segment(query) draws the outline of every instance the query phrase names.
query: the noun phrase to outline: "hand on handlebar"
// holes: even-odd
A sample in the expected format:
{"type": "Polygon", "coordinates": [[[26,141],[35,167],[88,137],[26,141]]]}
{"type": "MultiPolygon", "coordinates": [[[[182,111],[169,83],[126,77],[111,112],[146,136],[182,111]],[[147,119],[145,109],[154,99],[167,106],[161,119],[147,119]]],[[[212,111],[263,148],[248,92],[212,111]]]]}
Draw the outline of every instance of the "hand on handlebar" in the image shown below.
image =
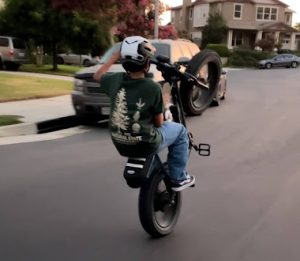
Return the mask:
{"type": "Polygon", "coordinates": [[[163,77],[168,81],[173,77],[177,78],[177,80],[184,81],[197,86],[197,87],[202,88],[209,89],[209,85],[204,82],[203,80],[199,79],[193,75],[186,72],[183,72],[179,69],[182,67],[178,64],[172,64],[169,62],[169,58],[164,56],[157,56],[155,60],[151,60],[151,64],[152,63],[156,65],[158,70],[162,72],[163,77]]]}
{"type": "Polygon", "coordinates": [[[194,85],[196,85],[198,87],[202,88],[209,89],[209,85],[204,83],[203,80],[199,79],[193,75],[185,72],[183,74],[186,76],[186,80],[194,85]]]}

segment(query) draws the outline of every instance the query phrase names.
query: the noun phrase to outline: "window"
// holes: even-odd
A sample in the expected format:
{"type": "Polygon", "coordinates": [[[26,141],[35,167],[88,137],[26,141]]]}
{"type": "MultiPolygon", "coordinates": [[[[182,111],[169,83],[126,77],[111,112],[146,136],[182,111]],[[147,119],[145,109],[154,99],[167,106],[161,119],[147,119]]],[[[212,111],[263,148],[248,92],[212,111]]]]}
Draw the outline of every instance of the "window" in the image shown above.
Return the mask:
{"type": "MultiPolygon", "coordinates": [[[[115,51],[119,49],[120,49],[121,44],[119,43],[116,44],[111,47],[111,48],[106,51],[100,60],[100,64],[103,64],[107,62],[115,51]]],[[[118,63],[120,63],[120,61],[115,62],[118,63]]]]}
{"type": "Polygon", "coordinates": [[[0,36],[0,46],[4,47],[8,47],[9,46],[9,42],[7,38],[1,38],[0,36]]]}
{"type": "Polygon", "coordinates": [[[193,18],[193,8],[190,8],[189,11],[189,19],[192,20],[193,18]]]}
{"type": "Polygon", "coordinates": [[[173,10],[171,13],[171,22],[174,23],[175,21],[175,13],[173,10]]]}
{"type": "Polygon", "coordinates": [[[274,20],[272,21],[277,20],[277,9],[276,8],[272,8],[271,11],[271,20],[274,20]]]}
{"type": "Polygon", "coordinates": [[[156,49],[155,57],[156,56],[162,55],[165,56],[170,57],[170,45],[162,43],[152,43],[156,49]]]}
{"type": "Polygon", "coordinates": [[[13,40],[13,44],[14,48],[19,49],[25,49],[26,47],[25,48],[25,43],[20,39],[14,38],[13,40]]]}
{"type": "Polygon", "coordinates": [[[288,14],[286,16],[286,24],[290,24],[291,22],[291,16],[292,15],[288,14]]]}
{"type": "Polygon", "coordinates": [[[182,14],[182,10],[180,10],[179,15],[179,23],[182,23],[182,18],[183,20],[182,14]]]}
{"type": "Polygon", "coordinates": [[[264,20],[270,20],[270,8],[265,8],[264,13],[264,14],[263,18],[264,16],[264,20]]]}
{"type": "Polygon", "coordinates": [[[240,46],[242,45],[242,41],[243,33],[241,32],[235,32],[234,30],[232,38],[232,46],[240,46]]]}
{"type": "Polygon", "coordinates": [[[257,7],[256,19],[258,20],[275,21],[277,20],[277,15],[278,11],[277,8],[265,7],[257,7]]]}
{"type": "Polygon", "coordinates": [[[242,17],[242,5],[240,4],[234,4],[234,19],[241,19],[242,17]]]}
{"type": "Polygon", "coordinates": [[[257,10],[257,20],[262,20],[263,18],[263,7],[258,7],[257,10]]]}

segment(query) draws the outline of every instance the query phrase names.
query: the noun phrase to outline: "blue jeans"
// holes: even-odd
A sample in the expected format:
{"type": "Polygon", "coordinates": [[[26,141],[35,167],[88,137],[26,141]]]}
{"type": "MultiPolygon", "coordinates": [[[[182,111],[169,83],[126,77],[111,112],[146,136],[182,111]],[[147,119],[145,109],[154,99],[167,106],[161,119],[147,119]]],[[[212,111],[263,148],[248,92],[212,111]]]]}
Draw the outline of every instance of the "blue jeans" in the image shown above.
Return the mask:
{"type": "Polygon", "coordinates": [[[189,141],[187,131],[185,127],[182,124],[170,121],[165,121],[162,126],[158,128],[162,138],[160,146],[158,151],[161,151],[168,147],[169,152],[167,160],[168,164],[169,172],[169,177],[174,181],[180,181],[185,180],[187,176],[186,167],[188,159],[188,153],[189,141]]]}

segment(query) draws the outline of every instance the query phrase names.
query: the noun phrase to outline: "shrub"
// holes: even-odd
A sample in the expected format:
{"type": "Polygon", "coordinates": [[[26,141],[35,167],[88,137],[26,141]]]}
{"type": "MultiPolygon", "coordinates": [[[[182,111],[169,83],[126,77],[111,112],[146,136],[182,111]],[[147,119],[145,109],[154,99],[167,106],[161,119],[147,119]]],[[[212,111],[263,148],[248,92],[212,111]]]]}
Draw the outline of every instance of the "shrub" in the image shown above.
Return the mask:
{"type": "Polygon", "coordinates": [[[264,52],[251,50],[245,49],[234,49],[228,60],[228,64],[229,66],[242,67],[255,67],[257,62],[257,61],[269,58],[273,56],[275,54],[268,52],[264,52]]]}
{"type": "Polygon", "coordinates": [[[293,52],[289,49],[280,49],[276,52],[279,54],[287,53],[291,53],[293,52]]]}
{"type": "Polygon", "coordinates": [[[228,47],[224,44],[208,44],[206,47],[206,49],[210,49],[215,51],[220,55],[218,56],[225,57],[229,57],[230,53],[228,47]]]}
{"type": "Polygon", "coordinates": [[[300,51],[296,50],[284,49],[280,49],[276,52],[279,54],[288,53],[293,54],[299,56],[300,56],[300,51]]]}
{"type": "Polygon", "coordinates": [[[267,34],[264,39],[262,39],[257,42],[256,41],[256,46],[260,47],[263,51],[272,51],[274,49],[275,45],[275,40],[273,35],[271,34],[267,34]]]}

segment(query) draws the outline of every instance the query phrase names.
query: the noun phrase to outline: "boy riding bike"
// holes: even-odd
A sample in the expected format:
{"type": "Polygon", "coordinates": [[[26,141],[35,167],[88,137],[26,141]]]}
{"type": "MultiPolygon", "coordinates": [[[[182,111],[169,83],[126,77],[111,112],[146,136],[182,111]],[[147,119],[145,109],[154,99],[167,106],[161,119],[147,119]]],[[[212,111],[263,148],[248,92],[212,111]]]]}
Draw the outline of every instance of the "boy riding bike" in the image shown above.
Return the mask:
{"type": "Polygon", "coordinates": [[[169,152],[167,161],[169,170],[168,174],[172,190],[180,191],[195,184],[195,177],[187,174],[186,168],[188,157],[189,140],[186,128],[182,124],[169,121],[164,121],[163,112],[164,108],[162,94],[160,85],[151,79],[145,76],[150,67],[150,60],[154,55],[156,51],[154,47],[147,39],[138,36],[126,37],[121,45],[120,50],[116,51],[107,62],[101,66],[94,76],[95,80],[100,81],[100,86],[110,98],[111,102],[110,125],[110,130],[113,143],[120,154],[127,157],[142,157],[156,153],[168,147],[169,152]],[[120,60],[126,73],[107,73],[111,65],[120,60]]]}

